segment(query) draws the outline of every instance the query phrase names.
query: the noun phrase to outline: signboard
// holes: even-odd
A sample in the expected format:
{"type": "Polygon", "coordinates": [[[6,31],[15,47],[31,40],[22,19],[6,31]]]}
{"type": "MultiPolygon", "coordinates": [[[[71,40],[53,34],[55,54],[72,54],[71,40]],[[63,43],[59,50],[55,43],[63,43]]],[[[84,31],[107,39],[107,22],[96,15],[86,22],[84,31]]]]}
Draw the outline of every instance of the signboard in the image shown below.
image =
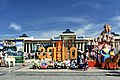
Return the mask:
{"type": "Polygon", "coordinates": [[[3,49],[3,42],[0,42],[0,49],[3,49]]]}
{"type": "Polygon", "coordinates": [[[16,40],[16,43],[17,51],[19,51],[23,52],[23,40],[16,40]]]}
{"type": "Polygon", "coordinates": [[[46,48],[42,47],[39,47],[39,50],[37,50],[41,52],[40,53],[39,58],[49,58],[54,60],[55,61],[62,61],[62,60],[70,58],[71,59],[77,59],[77,48],[73,47],[70,48],[70,52],[68,57],[68,55],[66,56],[65,52],[68,52],[66,50],[69,48],[65,47],[67,48],[63,47],[57,47],[59,48],[53,47],[48,47],[47,50],[44,49],[46,48]],[[49,54],[49,51],[52,50],[52,55],[49,54]],[[47,51],[45,55],[44,56],[45,50],[46,52],[47,51]],[[60,52],[61,49],[62,52],[60,52]],[[57,50],[58,48],[58,52],[57,50]]]}

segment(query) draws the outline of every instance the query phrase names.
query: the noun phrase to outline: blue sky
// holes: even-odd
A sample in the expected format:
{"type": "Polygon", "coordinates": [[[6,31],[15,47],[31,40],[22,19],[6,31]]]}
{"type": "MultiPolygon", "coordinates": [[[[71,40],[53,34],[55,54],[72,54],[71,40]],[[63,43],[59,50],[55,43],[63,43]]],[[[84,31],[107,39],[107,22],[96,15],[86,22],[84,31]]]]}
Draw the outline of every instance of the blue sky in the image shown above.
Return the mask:
{"type": "Polygon", "coordinates": [[[120,31],[120,4],[119,6],[120,0],[0,0],[0,39],[3,38],[14,38],[19,36],[25,33],[26,34],[29,36],[32,36],[36,38],[50,38],[53,36],[58,36],[68,27],[69,28],[73,31],[82,36],[83,35],[90,37],[97,37],[101,32],[105,23],[110,23],[112,27],[112,31],[117,32],[115,33],[120,34],[119,29],[120,31]]]}

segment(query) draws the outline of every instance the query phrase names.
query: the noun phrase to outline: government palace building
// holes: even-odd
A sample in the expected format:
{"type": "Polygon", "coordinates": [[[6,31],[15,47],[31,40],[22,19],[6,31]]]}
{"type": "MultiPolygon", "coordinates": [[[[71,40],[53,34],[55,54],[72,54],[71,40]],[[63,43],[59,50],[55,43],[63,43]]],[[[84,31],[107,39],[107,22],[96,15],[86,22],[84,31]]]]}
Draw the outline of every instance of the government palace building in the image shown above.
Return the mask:
{"type": "MultiPolygon", "coordinates": [[[[62,43],[63,48],[64,47],[68,47],[68,51],[71,47],[76,47],[77,49],[81,49],[83,51],[89,50],[90,51],[98,45],[98,43],[99,37],[92,38],[88,38],[84,36],[79,36],[74,32],[69,29],[67,29],[61,33],[58,37],[53,37],[49,39],[36,39],[32,37],[30,37],[25,34],[22,35],[15,39],[19,39],[23,40],[23,42],[24,52],[26,53],[35,54],[33,53],[38,52],[38,48],[41,47],[43,47],[47,49],[49,47],[56,47],[56,43],[59,41],[63,42],[62,43]]],[[[117,50],[118,52],[120,49],[120,37],[117,33],[116,35],[114,32],[110,34],[114,35],[114,39],[112,40],[111,45],[112,43],[117,50]]]]}
{"type": "MultiPolygon", "coordinates": [[[[56,47],[57,43],[58,42],[60,41],[62,45],[62,47],[68,47],[68,51],[69,51],[71,47],[77,47],[75,48],[79,49],[84,52],[87,50],[90,52],[97,46],[98,46],[99,43],[97,42],[101,41],[101,36],[98,36],[93,38],[89,38],[84,36],[80,36],[78,35],[74,32],[69,29],[67,29],[61,33],[60,34],[58,37],[54,37],[54,35],[52,38],[48,39],[36,39],[32,37],[30,37],[25,34],[22,35],[17,38],[13,39],[6,39],[0,40],[1,42],[0,43],[1,44],[2,41],[3,44],[6,40],[13,41],[22,41],[22,46],[23,50],[22,50],[24,53],[34,55],[34,53],[38,52],[39,47],[43,47],[47,50],[48,47],[56,47]]],[[[118,52],[120,49],[120,35],[116,34],[113,32],[110,33],[114,36],[110,43],[111,44],[115,47],[118,52]]],[[[0,45],[0,49],[2,49],[1,46],[1,45],[0,45]]]]}

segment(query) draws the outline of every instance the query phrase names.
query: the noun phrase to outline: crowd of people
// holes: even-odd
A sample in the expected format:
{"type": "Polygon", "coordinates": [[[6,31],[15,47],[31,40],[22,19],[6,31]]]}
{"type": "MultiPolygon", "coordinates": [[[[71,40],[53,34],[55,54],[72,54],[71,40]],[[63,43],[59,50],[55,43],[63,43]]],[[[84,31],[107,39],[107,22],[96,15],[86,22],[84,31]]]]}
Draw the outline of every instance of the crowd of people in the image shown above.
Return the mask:
{"type": "Polygon", "coordinates": [[[118,52],[116,49],[116,47],[115,49],[113,45],[110,45],[105,43],[102,44],[99,46],[97,46],[91,50],[88,50],[88,49],[84,52],[80,50],[78,50],[78,54],[79,52],[78,57],[78,63],[80,63],[80,62],[79,58],[80,60],[81,58],[84,63],[84,68],[87,69],[89,59],[90,60],[99,62],[100,65],[103,61],[104,63],[106,58],[110,58],[112,62],[114,56],[119,53],[118,52]]]}

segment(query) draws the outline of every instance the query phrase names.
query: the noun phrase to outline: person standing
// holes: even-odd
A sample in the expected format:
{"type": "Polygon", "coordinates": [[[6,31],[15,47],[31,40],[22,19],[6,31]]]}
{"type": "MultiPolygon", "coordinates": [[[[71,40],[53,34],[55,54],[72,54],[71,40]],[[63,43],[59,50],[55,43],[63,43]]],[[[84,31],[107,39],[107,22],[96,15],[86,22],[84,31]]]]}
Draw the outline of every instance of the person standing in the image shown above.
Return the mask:
{"type": "Polygon", "coordinates": [[[30,60],[30,53],[28,53],[28,57],[30,60]]]}
{"type": "Polygon", "coordinates": [[[35,59],[38,59],[38,56],[36,51],[35,54],[35,59]]]}
{"type": "Polygon", "coordinates": [[[0,65],[1,67],[3,57],[2,52],[2,50],[0,50],[0,65]]]}
{"type": "Polygon", "coordinates": [[[84,67],[84,71],[86,71],[88,68],[88,62],[86,53],[84,51],[83,56],[84,67]]]}
{"type": "Polygon", "coordinates": [[[112,44],[111,47],[111,48],[109,52],[110,58],[112,62],[114,55],[115,57],[115,50],[112,44]]]}

